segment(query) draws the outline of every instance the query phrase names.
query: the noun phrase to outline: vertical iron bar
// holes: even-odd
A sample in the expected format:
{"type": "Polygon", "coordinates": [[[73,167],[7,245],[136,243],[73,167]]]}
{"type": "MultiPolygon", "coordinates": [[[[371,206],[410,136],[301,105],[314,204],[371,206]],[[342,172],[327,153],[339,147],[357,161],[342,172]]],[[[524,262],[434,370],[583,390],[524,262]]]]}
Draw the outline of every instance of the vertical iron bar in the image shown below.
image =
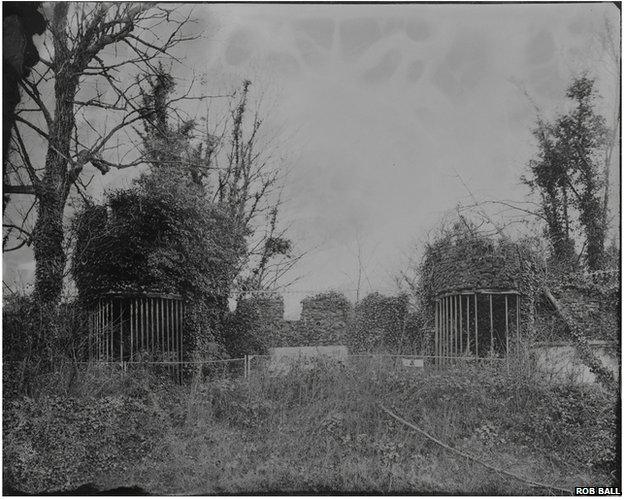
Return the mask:
{"type": "Polygon", "coordinates": [[[444,318],[443,317],[444,299],[442,298],[438,300],[438,312],[439,320],[438,327],[439,325],[438,346],[438,361],[440,366],[443,362],[442,356],[443,348],[443,338],[444,326],[443,322],[444,318]]]}
{"type": "Polygon", "coordinates": [[[165,332],[164,313],[163,308],[164,310],[165,300],[161,297],[159,301],[160,317],[160,349],[164,355],[166,350],[165,345],[165,332]]]}
{"type": "Polygon", "coordinates": [[[452,356],[453,358],[453,329],[454,325],[453,318],[453,300],[452,296],[447,297],[448,305],[449,328],[448,337],[448,356],[449,364],[453,362],[452,356]]]}
{"type": "Polygon", "coordinates": [[[114,328],[115,324],[114,315],[114,302],[112,298],[109,301],[109,322],[108,357],[107,361],[110,363],[114,361],[114,328]]]}
{"type": "Polygon", "coordinates": [[[96,318],[97,328],[96,342],[95,349],[97,354],[96,357],[97,361],[100,361],[100,352],[101,330],[101,301],[102,300],[98,299],[97,308],[96,318]]]}
{"type": "Polygon", "coordinates": [[[96,330],[96,315],[94,310],[92,308],[91,313],[91,323],[93,328],[91,337],[91,341],[89,347],[89,356],[88,361],[90,362],[93,360],[94,356],[94,347],[93,343],[94,337],[96,330]]]}
{"type": "Polygon", "coordinates": [[[490,351],[493,355],[494,351],[494,347],[493,326],[493,303],[492,294],[489,294],[490,322],[490,351]]]}
{"type": "Polygon", "coordinates": [[[138,297],[135,302],[135,322],[136,326],[135,337],[135,351],[134,356],[137,360],[137,355],[140,351],[140,347],[142,344],[142,331],[143,333],[142,324],[143,319],[142,308],[142,298],[138,297]]]}
{"type": "Polygon", "coordinates": [[[170,357],[173,359],[171,355],[174,349],[174,341],[172,333],[172,307],[173,303],[171,298],[167,302],[167,321],[168,329],[167,333],[168,345],[168,349],[170,353],[170,357]]]}
{"type": "Polygon", "coordinates": [[[150,353],[150,357],[153,352],[154,348],[154,328],[155,324],[154,319],[154,300],[151,296],[147,298],[148,316],[148,337],[146,345],[146,350],[150,353]]]}
{"type": "Polygon", "coordinates": [[[453,313],[454,325],[453,333],[454,341],[454,353],[455,359],[458,355],[459,351],[458,341],[459,343],[458,328],[458,300],[459,296],[455,295],[452,300],[453,300],[453,305],[454,315],[453,313]]]}
{"type": "Polygon", "coordinates": [[[141,300],[142,304],[142,319],[141,317],[142,325],[142,337],[141,350],[146,352],[148,344],[148,333],[149,315],[149,311],[148,307],[149,303],[147,298],[144,298],[141,300]]]}
{"type": "Polygon", "coordinates": [[[149,297],[144,298],[144,313],[145,311],[144,320],[144,343],[142,348],[145,352],[149,352],[150,348],[150,341],[151,315],[151,302],[149,297]]]}
{"type": "Polygon", "coordinates": [[[132,297],[130,305],[130,351],[129,360],[133,362],[134,350],[134,337],[136,329],[135,326],[135,321],[136,299],[132,297]]]}
{"type": "Polygon", "coordinates": [[[104,312],[105,302],[101,300],[100,313],[100,320],[99,343],[99,351],[98,360],[103,362],[104,358],[104,339],[105,335],[104,333],[105,329],[104,324],[104,312]]]}
{"type": "Polygon", "coordinates": [[[441,357],[442,343],[442,331],[443,327],[442,322],[442,299],[438,299],[437,303],[438,309],[438,337],[437,354],[436,352],[438,367],[442,361],[441,357]]]}
{"type": "Polygon", "coordinates": [[[459,354],[461,355],[464,353],[463,344],[463,313],[462,296],[460,295],[458,296],[459,302],[459,344],[460,350],[459,354]]]}
{"type": "Polygon", "coordinates": [[[450,337],[449,341],[450,353],[450,362],[453,363],[454,361],[454,356],[455,352],[454,351],[455,329],[454,300],[454,296],[449,296],[450,330],[450,337]]]}
{"type": "MultiPolygon", "coordinates": [[[[171,313],[172,299],[168,298],[165,301],[165,316],[167,351],[167,361],[173,361],[172,350],[173,344],[171,322],[171,313]]],[[[170,376],[175,376],[175,366],[172,364],[169,365],[169,372],[170,376]]]]}
{"type": "Polygon", "coordinates": [[[154,300],[155,322],[155,350],[162,352],[161,343],[160,332],[160,323],[159,318],[160,314],[160,300],[157,296],[154,300]]]}
{"type": "Polygon", "coordinates": [[[440,300],[441,311],[440,312],[440,323],[443,325],[440,329],[440,365],[444,365],[445,360],[444,357],[444,343],[446,332],[446,298],[442,297],[440,300]]]}
{"type": "Polygon", "coordinates": [[[509,295],[505,294],[505,322],[506,344],[506,351],[507,369],[509,372],[509,341],[508,320],[508,296],[509,295]]]}
{"type": "Polygon", "coordinates": [[[123,300],[120,300],[120,353],[120,361],[122,362],[124,361],[123,352],[123,345],[124,341],[123,336],[123,323],[124,319],[123,314],[123,300]]]}
{"type": "Polygon", "coordinates": [[[135,303],[136,305],[135,316],[136,314],[136,334],[135,355],[135,359],[138,357],[136,356],[140,351],[140,347],[142,344],[142,336],[143,332],[142,323],[144,316],[142,312],[142,298],[137,298],[135,303]]]}
{"type": "Polygon", "coordinates": [[[160,301],[158,297],[153,299],[154,303],[155,321],[154,319],[155,331],[155,336],[154,343],[155,351],[159,351],[162,352],[161,345],[160,332],[159,311],[160,301]]]}
{"type": "Polygon", "coordinates": [[[456,326],[457,328],[456,321],[456,304],[455,297],[454,295],[450,297],[451,307],[451,354],[452,358],[451,360],[454,364],[455,360],[454,358],[456,355],[456,326]]]}
{"type": "Polygon", "coordinates": [[[474,316],[475,332],[475,357],[477,358],[479,357],[478,340],[478,305],[477,294],[475,291],[474,296],[474,304],[475,312],[474,316]]]}
{"type": "Polygon", "coordinates": [[[172,299],[172,331],[173,343],[174,359],[179,362],[180,361],[179,356],[178,328],[176,322],[176,313],[178,301],[177,299],[172,299]]]}
{"type": "Polygon", "coordinates": [[[445,306],[445,331],[444,336],[445,334],[444,345],[444,354],[445,364],[449,363],[448,362],[449,349],[449,344],[448,339],[449,341],[450,327],[450,304],[447,296],[444,298],[445,306]]]}
{"type": "Polygon", "coordinates": [[[467,338],[466,340],[467,350],[467,354],[469,355],[471,351],[470,338],[470,294],[465,297],[467,298],[466,305],[466,316],[467,314],[466,321],[466,334],[467,338]]]}
{"type": "Polygon", "coordinates": [[[516,296],[516,342],[519,343],[520,339],[520,325],[519,321],[520,315],[520,308],[519,310],[520,304],[520,298],[518,294],[516,296]]]}
{"type": "Polygon", "coordinates": [[[161,354],[161,359],[164,352],[163,343],[163,339],[162,304],[162,298],[158,297],[156,301],[157,306],[157,310],[158,340],[157,340],[161,354]]]}
{"type": "Polygon", "coordinates": [[[115,325],[114,308],[114,300],[115,299],[111,298],[109,304],[109,315],[110,319],[109,338],[109,362],[114,362],[114,329],[115,325]]]}
{"type": "Polygon", "coordinates": [[[179,339],[180,337],[180,361],[184,362],[184,319],[185,309],[184,305],[181,301],[178,307],[180,314],[179,322],[180,328],[179,339]]]}
{"type": "Polygon", "coordinates": [[[176,311],[178,302],[175,298],[172,303],[172,333],[174,342],[174,346],[175,360],[179,362],[179,349],[178,334],[178,330],[176,322],[176,311]]]}
{"type": "Polygon", "coordinates": [[[434,306],[434,325],[435,323],[434,332],[434,357],[437,357],[438,341],[438,302],[436,299],[434,306]]]}
{"type": "Polygon", "coordinates": [[[107,364],[109,360],[109,355],[108,351],[109,347],[109,307],[109,303],[106,299],[104,307],[104,329],[105,333],[104,342],[104,360],[107,364]]]}
{"type": "Polygon", "coordinates": [[[108,301],[105,299],[103,309],[103,330],[104,334],[103,341],[103,361],[106,363],[108,360],[108,301]]]}
{"type": "Polygon", "coordinates": [[[107,316],[108,312],[107,307],[108,302],[104,299],[102,307],[102,361],[105,362],[107,361],[107,354],[106,354],[108,338],[107,330],[108,326],[107,321],[107,316]]]}
{"type": "Polygon", "coordinates": [[[89,310],[88,319],[89,317],[89,332],[87,348],[87,361],[91,361],[91,348],[92,344],[93,326],[93,315],[92,310],[89,310]]]}
{"type": "Polygon", "coordinates": [[[444,337],[443,348],[444,364],[448,364],[448,356],[449,352],[448,348],[449,326],[449,304],[448,297],[445,297],[444,301],[445,303],[445,320],[444,318],[445,326],[444,337]]]}
{"type": "Polygon", "coordinates": [[[103,329],[104,333],[103,342],[103,361],[106,362],[108,361],[108,301],[105,299],[103,307],[103,329]]]}
{"type": "Polygon", "coordinates": [[[151,298],[152,310],[153,323],[152,338],[151,346],[152,352],[156,353],[158,349],[158,301],[157,297],[153,297],[155,298],[151,298]]]}
{"type": "Polygon", "coordinates": [[[148,296],[147,301],[147,305],[149,313],[148,314],[148,339],[146,345],[146,350],[150,353],[150,357],[153,352],[154,348],[154,331],[153,331],[155,323],[154,320],[154,299],[148,296]]]}

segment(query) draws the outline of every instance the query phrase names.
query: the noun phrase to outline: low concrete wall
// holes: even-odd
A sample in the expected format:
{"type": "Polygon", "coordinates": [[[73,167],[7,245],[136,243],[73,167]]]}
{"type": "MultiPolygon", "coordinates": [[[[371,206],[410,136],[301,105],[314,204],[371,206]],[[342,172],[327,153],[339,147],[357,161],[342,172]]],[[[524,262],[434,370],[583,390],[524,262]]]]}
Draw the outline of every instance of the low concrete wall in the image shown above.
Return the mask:
{"type": "MultiPolygon", "coordinates": [[[[596,382],[596,377],[582,361],[575,346],[569,342],[542,342],[534,345],[531,349],[539,372],[559,380],[572,380],[579,382],[592,383],[596,382]]],[[[612,371],[615,377],[619,379],[619,367],[620,359],[614,352],[614,344],[604,341],[590,341],[589,345],[596,356],[600,359],[604,366],[612,371]]]]}
{"type": "Polygon", "coordinates": [[[287,373],[293,367],[297,367],[301,369],[310,369],[316,366],[318,360],[339,361],[345,362],[348,354],[348,350],[345,346],[336,345],[332,346],[308,346],[288,347],[272,348],[268,350],[271,357],[269,365],[269,372],[276,373],[287,373]]]}

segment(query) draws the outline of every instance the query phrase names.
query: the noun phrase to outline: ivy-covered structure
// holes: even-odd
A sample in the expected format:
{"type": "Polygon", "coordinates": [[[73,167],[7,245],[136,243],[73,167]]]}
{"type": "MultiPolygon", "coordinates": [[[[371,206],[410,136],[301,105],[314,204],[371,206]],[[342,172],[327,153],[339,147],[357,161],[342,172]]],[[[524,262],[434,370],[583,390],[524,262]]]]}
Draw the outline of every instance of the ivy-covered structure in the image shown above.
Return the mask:
{"type": "Polygon", "coordinates": [[[77,241],[72,270],[82,304],[89,317],[89,337],[88,358],[103,361],[134,361],[146,356],[157,361],[184,361],[209,358],[220,353],[219,334],[227,308],[230,286],[236,273],[238,261],[244,250],[243,232],[232,221],[228,212],[207,200],[205,194],[173,171],[164,176],[159,172],[142,177],[132,188],[110,193],[106,204],[86,207],[76,222],[77,241]]]}
{"type": "Polygon", "coordinates": [[[510,353],[533,318],[533,304],[536,296],[538,267],[537,260],[528,245],[503,239],[495,240],[479,235],[470,229],[456,226],[454,231],[439,239],[427,247],[421,270],[421,297],[429,318],[428,350],[442,365],[460,356],[478,358],[494,356],[503,357],[510,353]]]}

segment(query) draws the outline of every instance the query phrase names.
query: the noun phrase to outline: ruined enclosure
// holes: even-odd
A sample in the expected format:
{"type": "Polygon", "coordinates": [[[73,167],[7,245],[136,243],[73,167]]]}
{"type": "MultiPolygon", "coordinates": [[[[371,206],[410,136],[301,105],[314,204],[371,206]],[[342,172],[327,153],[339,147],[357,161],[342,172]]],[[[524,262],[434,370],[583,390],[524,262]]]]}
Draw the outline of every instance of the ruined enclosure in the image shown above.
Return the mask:
{"type": "Polygon", "coordinates": [[[182,362],[184,357],[184,323],[185,307],[180,296],[159,294],[124,295],[118,294],[107,294],[96,300],[88,312],[89,329],[87,359],[102,362],[133,362],[142,360],[146,356],[153,360],[168,362],[182,362]]]}
{"type": "Polygon", "coordinates": [[[429,351],[441,365],[459,357],[475,359],[512,356],[520,341],[529,337],[534,317],[534,307],[539,269],[538,260],[528,245],[503,239],[497,240],[479,235],[467,228],[455,227],[452,232],[439,239],[428,247],[421,269],[421,294],[428,314],[429,351]]]}
{"type": "Polygon", "coordinates": [[[520,326],[520,294],[514,290],[464,290],[440,295],[435,302],[434,356],[443,363],[453,357],[464,356],[479,358],[497,356],[506,356],[510,351],[510,344],[519,338],[520,326]]]}

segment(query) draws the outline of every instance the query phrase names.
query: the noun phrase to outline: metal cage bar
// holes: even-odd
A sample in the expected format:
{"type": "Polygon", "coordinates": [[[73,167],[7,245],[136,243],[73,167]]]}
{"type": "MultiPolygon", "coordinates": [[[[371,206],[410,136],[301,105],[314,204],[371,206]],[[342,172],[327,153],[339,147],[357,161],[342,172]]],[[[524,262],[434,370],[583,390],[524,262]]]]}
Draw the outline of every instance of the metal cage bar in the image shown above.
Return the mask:
{"type": "Polygon", "coordinates": [[[509,330],[508,325],[509,321],[508,316],[508,297],[506,294],[505,299],[505,337],[506,335],[505,342],[505,352],[507,365],[507,369],[509,372],[509,330]]]}
{"type": "Polygon", "coordinates": [[[454,356],[458,356],[459,351],[458,344],[459,346],[458,323],[458,303],[457,296],[454,296],[452,302],[453,300],[453,308],[454,314],[453,312],[454,327],[453,331],[454,343],[454,356]]]}
{"type": "MultiPolygon", "coordinates": [[[[146,351],[161,360],[169,362],[183,361],[184,357],[183,333],[185,308],[181,298],[174,296],[138,296],[126,297],[111,295],[96,299],[91,310],[87,311],[88,332],[86,340],[87,346],[84,352],[88,360],[95,360],[101,362],[115,362],[136,361],[141,350],[146,351]]],[[[169,367],[168,371],[174,374],[178,368],[169,367]]]]}
{"type": "Polygon", "coordinates": [[[438,333],[439,335],[438,329],[439,331],[438,322],[438,302],[440,302],[436,299],[434,306],[434,356],[438,358],[438,333]]]}
{"type": "Polygon", "coordinates": [[[463,355],[465,352],[463,345],[463,308],[462,301],[463,303],[461,296],[458,296],[459,310],[459,343],[460,355],[463,355]]]}
{"type": "Polygon", "coordinates": [[[489,296],[489,312],[490,318],[489,316],[490,322],[490,353],[493,354],[494,352],[494,343],[493,322],[493,297],[490,293],[489,296]]]}
{"type": "Polygon", "coordinates": [[[478,304],[477,295],[475,292],[474,297],[474,309],[475,313],[474,314],[475,336],[475,355],[478,359],[479,355],[478,334],[478,304]]]}

